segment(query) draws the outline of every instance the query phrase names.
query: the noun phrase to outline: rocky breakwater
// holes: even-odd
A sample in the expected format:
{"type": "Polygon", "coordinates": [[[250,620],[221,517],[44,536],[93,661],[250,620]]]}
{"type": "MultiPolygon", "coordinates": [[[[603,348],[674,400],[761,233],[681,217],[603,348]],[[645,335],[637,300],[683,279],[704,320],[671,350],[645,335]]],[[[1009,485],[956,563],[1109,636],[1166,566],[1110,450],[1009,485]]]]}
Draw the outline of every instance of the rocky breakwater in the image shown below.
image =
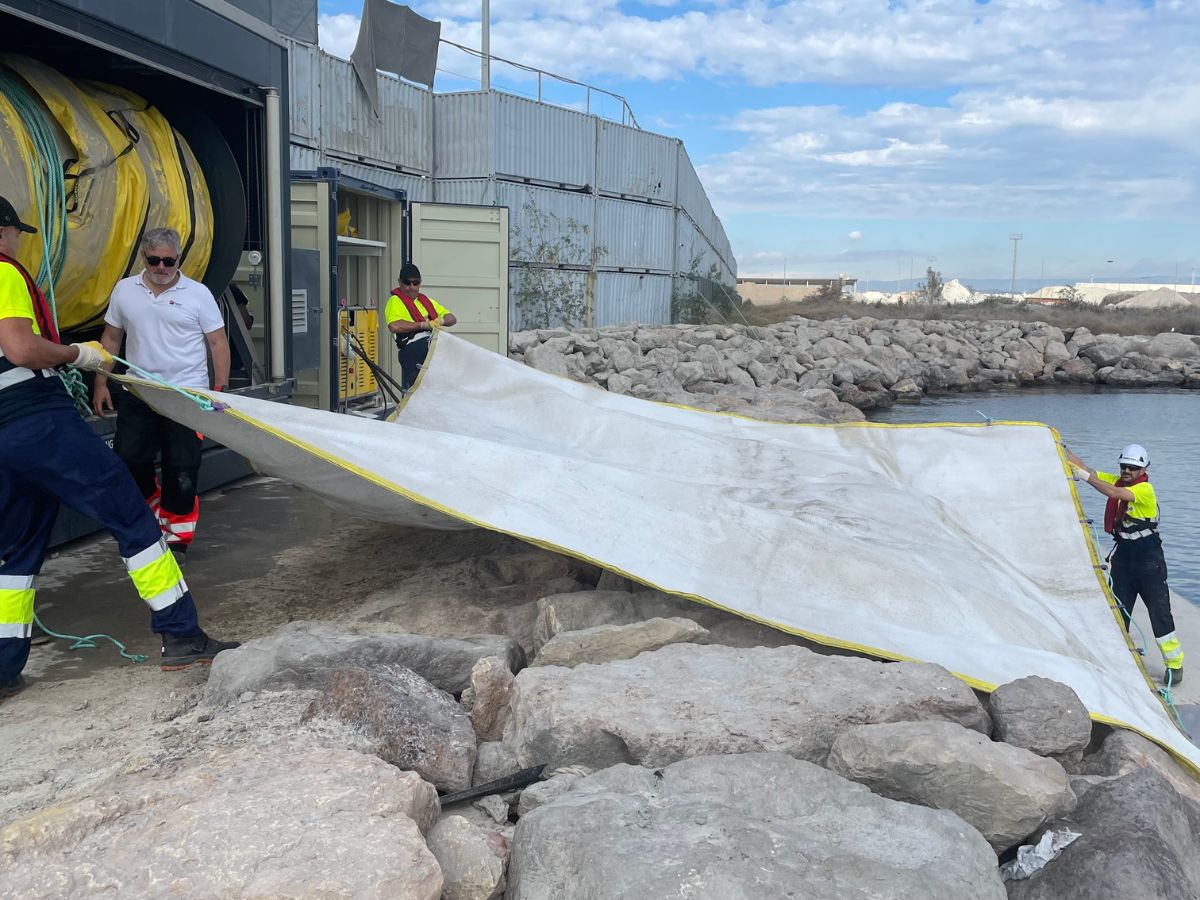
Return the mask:
{"type": "Polygon", "coordinates": [[[105,781],[83,785],[39,811],[0,828],[0,880],[6,897],[383,897],[419,900],[598,900],[637,897],[1049,900],[1200,896],[1200,785],[1165,753],[1139,736],[1094,724],[1071,689],[1039,677],[1016,680],[984,698],[939,665],[871,660],[824,648],[715,609],[631,585],[620,577],[554,554],[510,545],[488,558],[460,560],[463,588],[415,606],[388,590],[366,599],[353,621],[295,623],[219,656],[193,701],[170,714],[154,752],[131,756],[105,781]],[[523,788],[493,782],[527,766],[544,766],[543,780],[523,788]],[[1014,879],[1004,864],[1011,856],[1032,857],[1042,837],[1053,849],[1014,879]],[[471,783],[480,787],[478,799],[447,800],[471,783]]]}
{"type": "Polygon", "coordinates": [[[897,402],[916,402],[926,393],[985,390],[1003,386],[1085,384],[1200,387],[1200,337],[1175,333],[1133,337],[1093,333],[1084,327],[1068,331],[1041,322],[845,319],[818,321],[795,317],[770,326],[623,326],[598,329],[525,331],[510,335],[509,356],[531,367],[620,394],[779,421],[818,422],[862,420],[862,411],[897,402]]]}

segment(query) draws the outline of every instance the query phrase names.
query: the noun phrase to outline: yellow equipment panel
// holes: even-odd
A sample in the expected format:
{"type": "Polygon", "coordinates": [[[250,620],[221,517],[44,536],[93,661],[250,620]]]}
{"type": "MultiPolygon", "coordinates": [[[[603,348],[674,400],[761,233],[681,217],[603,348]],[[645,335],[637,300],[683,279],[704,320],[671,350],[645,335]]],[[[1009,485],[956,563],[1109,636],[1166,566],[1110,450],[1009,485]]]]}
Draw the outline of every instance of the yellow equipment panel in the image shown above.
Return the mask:
{"type": "Polygon", "coordinates": [[[352,399],[373,394],[378,390],[378,384],[370,368],[351,347],[351,336],[355,337],[373,364],[378,364],[378,327],[379,315],[377,309],[352,308],[339,311],[339,395],[342,400],[352,399]]]}

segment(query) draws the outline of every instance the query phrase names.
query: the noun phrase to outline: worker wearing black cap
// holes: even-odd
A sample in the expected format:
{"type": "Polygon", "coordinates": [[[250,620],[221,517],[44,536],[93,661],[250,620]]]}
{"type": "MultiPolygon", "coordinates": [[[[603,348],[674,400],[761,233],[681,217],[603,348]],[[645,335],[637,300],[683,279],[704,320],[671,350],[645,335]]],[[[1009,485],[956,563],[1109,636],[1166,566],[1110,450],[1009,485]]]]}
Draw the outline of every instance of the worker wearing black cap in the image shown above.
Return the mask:
{"type": "Polygon", "coordinates": [[[73,401],[54,369],[65,364],[94,372],[112,363],[112,357],[97,341],[62,345],[48,304],[36,282],[16,258],[21,235],[37,230],[21,221],[11,202],[0,196],[0,510],[0,697],[11,695],[22,686],[21,675],[30,651],[37,576],[40,572],[60,502],[99,522],[114,535],[130,576],[151,612],[151,628],[162,637],[162,669],[169,670],[210,662],[218,652],[238,645],[210,639],[200,628],[192,596],[154,518],[126,467],[75,411],[73,401]]]}
{"type": "Polygon", "coordinates": [[[399,274],[399,287],[393,290],[385,306],[385,317],[389,331],[394,334],[398,348],[402,372],[402,388],[406,391],[412,387],[427,356],[432,332],[435,327],[454,326],[457,318],[439,303],[421,292],[421,272],[415,264],[408,262],[403,265],[399,274]]]}

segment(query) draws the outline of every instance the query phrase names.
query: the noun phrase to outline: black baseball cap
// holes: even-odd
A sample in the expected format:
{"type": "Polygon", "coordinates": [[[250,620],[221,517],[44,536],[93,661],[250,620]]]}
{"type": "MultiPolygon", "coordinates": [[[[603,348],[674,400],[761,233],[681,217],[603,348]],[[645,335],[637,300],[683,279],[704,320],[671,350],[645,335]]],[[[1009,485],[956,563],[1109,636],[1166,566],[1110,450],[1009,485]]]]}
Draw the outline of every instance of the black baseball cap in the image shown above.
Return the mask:
{"type": "Polygon", "coordinates": [[[7,198],[0,196],[0,226],[14,226],[23,232],[32,234],[37,233],[37,229],[31,226],[21,222],[15,209],[7,198]]]}

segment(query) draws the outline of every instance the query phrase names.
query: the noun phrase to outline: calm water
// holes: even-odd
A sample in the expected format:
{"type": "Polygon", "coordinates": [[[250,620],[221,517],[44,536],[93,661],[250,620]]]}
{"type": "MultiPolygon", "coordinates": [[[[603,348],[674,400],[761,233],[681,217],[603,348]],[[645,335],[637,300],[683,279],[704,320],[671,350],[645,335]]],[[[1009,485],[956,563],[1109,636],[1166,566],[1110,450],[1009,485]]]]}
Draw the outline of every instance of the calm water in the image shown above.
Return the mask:
{"type": "MultiPolygon", "coordinates": [[[[1200,603],[1200,393],[1177,390],[1050,389],[1024,388],[1017,391],[929,398],[919,405],[900,405],[870,414],[872,421],[895,423],[928,422],[979,422],[981,413],[994,420],[1039,421],[1056,427],[1068,446],[1094,468],[1117,472],[1117,455],[1126,443],[1141,443],[1150,451],[1150,474],[1159,499],[1162,535],[1172,589],[1195,603],[1200,603]]],[[[1104,498],[1092,488],[1080,484],[1080,496],[1086,512],[1097,522],[1097,533],[1103,522],[1104,498]]],[[[1104,553],[1112,541],[1100,533],[1104,553]]]]}

